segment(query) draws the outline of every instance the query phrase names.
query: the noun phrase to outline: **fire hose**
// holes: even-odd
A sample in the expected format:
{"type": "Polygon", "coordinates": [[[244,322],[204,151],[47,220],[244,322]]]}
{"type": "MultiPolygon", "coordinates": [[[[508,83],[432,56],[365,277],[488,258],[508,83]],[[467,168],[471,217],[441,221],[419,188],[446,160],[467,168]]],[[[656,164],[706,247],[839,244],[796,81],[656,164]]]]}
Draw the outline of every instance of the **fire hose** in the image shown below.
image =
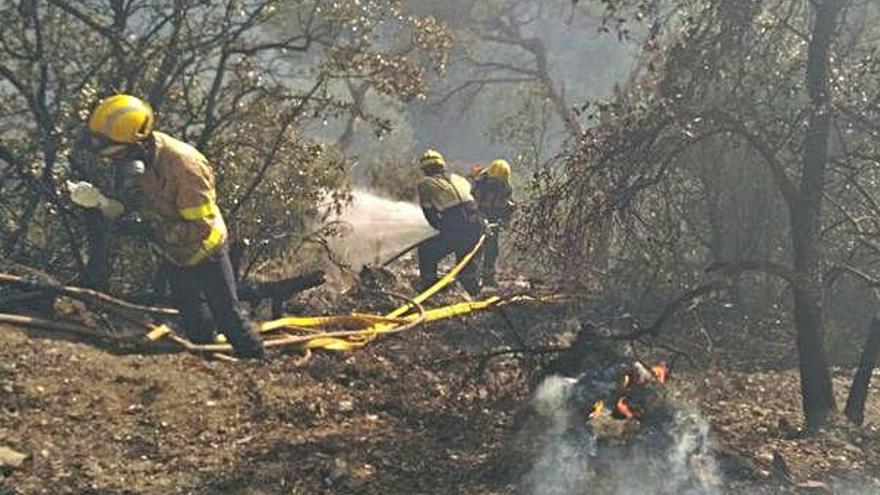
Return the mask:
{"type": "MultiPolygon", "coordinates": [[[[421,310],[421,303],[452,283],[460,272],[473,258],[482,247],[485,240],[484,234],[468,254],[464,257],[448,272],[434,284],[411,300],[384,316],[359,314],[310,317],[287,317],[261,323],[258,330],[262,333],[281,331],[281,336],[267,339],[264,344],[269,347],[285,345],[310,349],[320,349],[336,351],[345,351],[362,347],[380,335],[405,331],[422,324],[465,314],[477,310],[490,308],[501,301],[500,297],[494,296],[482,301],[459,303],[429,311],[421,310]],[[355,327],[350,330],[331,332],[321,331],[321,329],[340,326],[355,327]],[[292,335],[285,330],[309,331],[319,330],[311,335],[292,335]],[[417,314],[407,314],[414,310],[418,310],[417,314]]],[[[180,337],[175,336],[175,340],[189,351],[216,352],[232,352],[232,346],[225,343],[201,345],[193,344],[180,337]]],[[[171,334],[171,329],[166,326],[160,326],[153,329],[148,335],[148,339],[156,340],[171,334]]]]}
{"type": "MultiPolygon", "coordinates": [[[[430,241],[439,237],[441,235],[438,233],[418,241],[408,246],[393,256],[388,259],[379,266],[384,268],[391,264],[410,252],[420,247],[430,241]]],[[[500,225],[496,223],[490,223],[485,226],[485,233],[483,237],[490,236],[500,225]]]]}
{"type": "Polygon", "coordinates": [[[435,234],[414,243],[408,246],[381,264],[380,267],[384,268],[405,255],[410,252],[418,248],[428,242],[440,236],[439,234],[435,234]]]}
{"type": "MultiPolygon", "coordinates": [[[[487,236],[483,235],[468,254],[433,285],[412,299],[394,294],[388,294],[406,302],[385,315],[366,314],[354,312],[347,315],[309,316],[293,316],[262,322],[258,325],[258,331],[266,336],[264,340],[266,347],[281,347],[343,351],[358,349],[380,336],[407,331],[422,325],[504,305],[531,298],[524,296],[503,300],[496,295],[480,301],[461,302],[429,310],[424,309],[422,303],[455,281],[458,275],[482,247],[487,236]]],[[[175,343],[182,349],[190,352],[231,353],[233,349],[230,344],[223,342],[212,344],[195,344],[177,333],[168,325],[150,325],[145,336],[148,342],[155,342],[166,338],[175,343]]],[[[5,323],[64,331],[93,336],[97,336],[95,329],[82,325],[55,322],[38,318],[0,313],[0,323],[5,323]]],[[[124,310],[146,310],[150,313],[167,315],[176,313],[174,309],[138,306],[91,290],[73,287],[52,286],[59,293],[86,295],[101,303],[118,306],[124,310]]],[[[24,278],[8,277],[0,281],[12,283],[24,283],[24,278]]],[[[119,336],[105,335],[114,340],[119,340],[119,336]]]]}

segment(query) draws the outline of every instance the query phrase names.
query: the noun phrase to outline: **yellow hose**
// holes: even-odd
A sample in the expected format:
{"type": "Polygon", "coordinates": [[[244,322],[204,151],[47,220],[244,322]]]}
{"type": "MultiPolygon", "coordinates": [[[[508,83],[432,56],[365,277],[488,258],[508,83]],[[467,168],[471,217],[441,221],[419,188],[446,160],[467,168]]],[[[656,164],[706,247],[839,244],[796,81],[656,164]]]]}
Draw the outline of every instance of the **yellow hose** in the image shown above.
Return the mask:
{"type": "MultiPolygon", "coordinates": [[[[259,332],[269,334],[281,330],[308,330],[314,332],[308,335],[293,335],[286,333],[278,336],[270,335],[264,340],[267,347],[299,347],[307,349],[321,349],[333,351],[345,351],[360,348],[380,335],[408,330],[420,324],[456,317],[475,311],[488,309],[501,302],[500,297],[494,296],[482,301],[458,303],[426,311],[421,308],[421,304],[454,281],[463,268],[470,262],[485,242],[484,234],[468,254],[437,282],[410,301],[384,316],[359,313],[310,317],[287,317],[259,323],[259,332]],[[333,331],[320,331],[327,328],[346,329],[333,331]],[[418,308],[418,313],[407,314],[418,308]]],[[[218,352],[229,352],[233,349],[226,343],[196,345],[175,334],[172,338],[189,351],[218,352]]],[[[148,335],[151,341],[170,334],[168,327],[156,327],[148,335]]]]}

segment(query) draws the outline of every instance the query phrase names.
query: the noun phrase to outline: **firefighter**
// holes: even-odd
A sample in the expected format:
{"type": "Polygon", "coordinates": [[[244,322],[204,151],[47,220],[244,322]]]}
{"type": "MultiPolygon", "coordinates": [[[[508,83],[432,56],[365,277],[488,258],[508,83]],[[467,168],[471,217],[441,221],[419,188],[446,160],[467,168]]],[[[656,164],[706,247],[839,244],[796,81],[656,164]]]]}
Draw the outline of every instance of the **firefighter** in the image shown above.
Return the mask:
{"type": "MultiPolygon", "coordinates": [[[[444,158],[438,151],[428,149],[421,157],[420,166],[424,176],[418,184],[419,200],[426,219],[431,226],[439,231],[439,235],[419,246],[418,253],[421,288],[428,288],[437,281],[438,264],[447,255],[454,252],[459,261],[473,249],[482,234],[482,224],[471,191],[471,186],[467,179],[461,176],[447,172],[444,158]]],[[[459,282],[471,296],[477,296],[480,291],[478,263],[480,257],[476,255],[463,269],[459,275],[459,282]]]]}
{"type": "Polygon", "coordinates": [[[482,282],[484,286],[497,286],[495,265],[499,254],[499,245],[502,227],[508,224],[513,213],[514,205],[512,198],[512,187],[510,183],[511,168],[508,162],[502,159],[496,159],[479,175],[475,182],[473,193],[481,215],[491,227],[487,229],[487,235],[483,249],[482,282]]]}
{"type": "Polygon", "coordinates": [[[216,329],[222,330],[239,357],[265,359],[264,346],[252,323],[241,310],[228,251],[226,225],[217,204],[214,175],[205,157],[193,147],[166,134],[153,130],[154,114],[149,105],[134,96],[119,94],[100,101],[88,121],[90,149],[117,165],[117,180],[123,182],[121,201],[107,197],[96,187],[86,182],[70,183],[71,200],[84,207],[97,208],[108,218],[117,218],[127,210],[137,209],[141,216],[148,221],[151,240],[164,255],[173,301],[180,312],[184,331],[195,344],[215,343],[216,329]]]}

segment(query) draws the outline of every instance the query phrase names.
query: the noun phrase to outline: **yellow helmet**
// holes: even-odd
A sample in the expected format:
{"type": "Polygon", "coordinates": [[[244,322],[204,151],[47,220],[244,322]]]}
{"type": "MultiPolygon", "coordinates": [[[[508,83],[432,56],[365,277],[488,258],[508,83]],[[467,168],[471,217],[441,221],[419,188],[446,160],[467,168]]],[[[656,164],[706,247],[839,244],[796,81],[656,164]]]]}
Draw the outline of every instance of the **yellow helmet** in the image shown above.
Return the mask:
{"type": "Polygon", "coordinates": [[[441,167],[445,167],[445,161],[443,155],[433,149],[429,149],[425,151],[420,159],[420,164],[421,168],[425,168],[431,166],[438,165],[441,167]]]}
{"type": "Polygon", "coordinates": [[[146,139],[152,132],[155,120],[153,112],[150,106],[139,98],[124,94],[118,94],[102,100],[92,113],[89,122],[89,128],[93,133],[104,136],[115,143],[133,144],[146,139]]]}
{"type": "Polygon", "coordinates": [[[496,159],[491,163],[486,172],[488,176],[501,180],[508,181],[510,177],[511,173],[511,168],[509,164],[506,160],[502,159],[496,159]]]}

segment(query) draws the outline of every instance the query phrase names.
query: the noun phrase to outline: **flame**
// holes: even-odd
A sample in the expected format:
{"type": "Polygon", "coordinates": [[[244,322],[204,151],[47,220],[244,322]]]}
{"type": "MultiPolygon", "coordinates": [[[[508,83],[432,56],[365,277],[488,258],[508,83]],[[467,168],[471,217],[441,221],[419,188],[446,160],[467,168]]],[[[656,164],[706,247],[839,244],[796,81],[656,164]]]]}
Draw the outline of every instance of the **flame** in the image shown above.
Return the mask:
{"type": "Polygon", "coordinates": [[[654,377],[659,383],[664,384],[667,382],[669,373],[669,367],[665,364],[659,364],[651,367],[651,371],[654,377]]]}
{"type": "MultiPolygon", "coordinates": [[[[669,381],[670,367],[665,363],[660,363],[650,367],[640,362],[636,362],[634,368],[621,375],[619,386],[615,392],[617,399],[611,412],[612,416],[616,419],[632,419],[637,416],[635,407],[630,404],[628,396],[632,387],[638,387],[655,381],[663,385],[669,381]]],[[[588,420],[595,420],[615,400],[611,397],[607,397],[607,405],[605,400],[599,400],[594,403],[588,414],[588,420]]],[[[639,409],[639,414],[643,413],[639,409]]]]}
{"type": "Polygon", "coordinates": [[[620,397],[617,402],[615,408],[616,406],[617,411],[621,413],[626,419],[630,419],[634,417],[634,414],[627,401],[627,397],[620,397]]]}

